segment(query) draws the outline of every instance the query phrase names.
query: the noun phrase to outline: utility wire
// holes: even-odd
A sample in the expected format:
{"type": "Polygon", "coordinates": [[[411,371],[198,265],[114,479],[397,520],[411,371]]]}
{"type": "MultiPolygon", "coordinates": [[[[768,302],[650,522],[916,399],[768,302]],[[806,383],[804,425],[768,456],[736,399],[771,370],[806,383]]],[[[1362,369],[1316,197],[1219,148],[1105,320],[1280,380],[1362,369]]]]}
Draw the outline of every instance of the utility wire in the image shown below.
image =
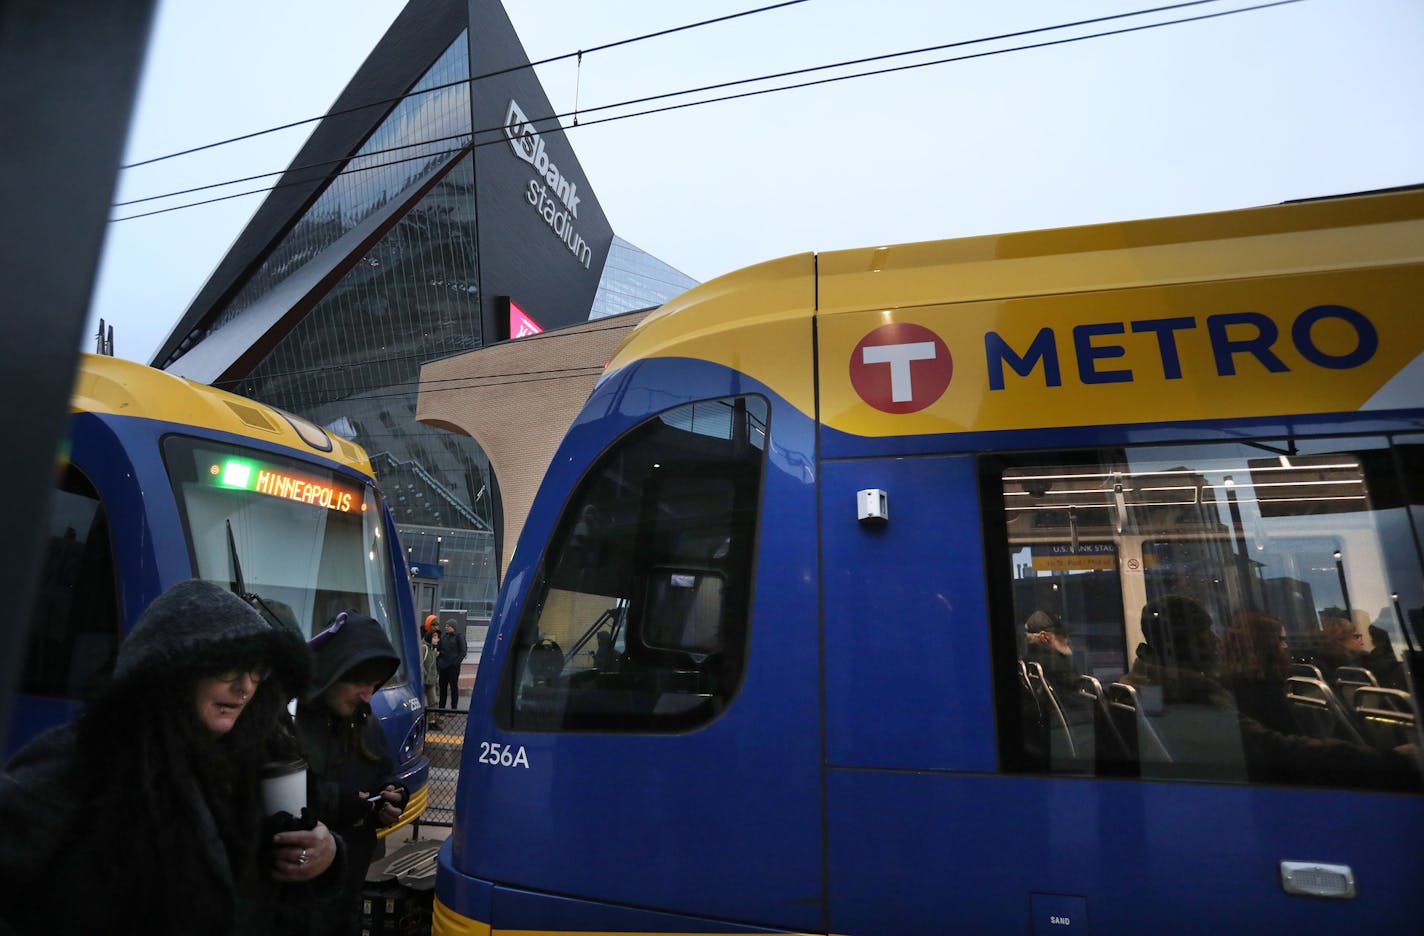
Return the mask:
{"type": "MultiPolygon", "coordinates": [[[[478,377],[460,378],[451,378],[451,381],[464,381],[457,385],[432,388],[428,390],[422,389],[420,394],[464,391],[477,388],[512,386],[558,381],[579,380],[597,376],[597,374],[558,374],[535,376],[536,372],[532,372],[530,377],[522,377],[511,375],[511,379],[487,380],[478,377]]],[[[361,390],[357,389],[340,396],[334,396],[328,399],[313,400],[311,405],[321,405],[343,400],[358,399],[362,401],[398,399],[410,399],[411,392],[381,393],[359,395],[361,390]]],[[[389,385],[370,386],[370,389],[389,389],[389,385]]],[[[601,365],[590,365],[589,369],[599,368],[601,374],[601,365]]]]}
{"type": "MultiPolygon", "coordinates": [[[[966,40],[962,40],[896,52],[779,72],[631,99],[618,103],[585,108],[530,120],[531,124],[560,120],[568,117],[631,106],[669,98],[829,70],[918,55],[1015,38],[1214,3],[1220,3],[1224,0],[1188,0],[1186,2],[1040,27],[966,40]]],[[[907,66],[912,68],[963,60],[959,57],[907,66]]],[[[834,80],[877,75],[889,72],[879,70],[840,77],[834,80]]],[[[1065,42],[1117,34],[1112,31],[1060,41],[1065,42]]],[[[1042,47],[1038,45],[1026,45],[993,53],[1019,51],[1042,47]]],[[[1185,18],[1152,25],[1172,25],[1188,22],[1198,18],[1185,18]]],[[[809,85],[790,85],[766,91],[789,90],[809,85]]],[[[1225,15],[1255,8],[1245,8],[1214,14],[1225,15]]],[[[717,98],[695,103],[709,103],[730,98],[717,98]]],[[[483,130],[475,133],[491,132],[483,130]]]]}
{"type": "MultiPolygon", "coordinates": [[[[244,382],[317,373],[324,370],[337,370],[368,367],[373,364],[390,363],[412,360],[428,362],[474,351],[491,345],[480,346],[441,353],[434,349],[428,352],[397,355],[329,365],[315,369],[309,367],[298,370],[249,375],[245,377],[214,381],[211,385],[220,388],[239,385],[244,382]],[[438,354],[436,358],[431,357],[432,353],[438,354]]],[[[571,329],[560,329],[528,336],[517,340],[524,343],[580,337],[609,331],[630,330],[635,326],[626,322],[618,322],[595,328],[585,328],[576,332],[571,329]]],[[[564,368],[524,371],[508,374],[484,375],[490,377],[519,376],[536,373],[556,373],[564,368]]],[[[432,382],[445,382],[467,378],[437,378],[432,382]]],[[[651,311],[653,307],[633,311],[651,311]]],[[[603,365],[587,365],[587,367],[600,367],[603,365]]]]}
{"type": "MultiPolygon", "coordinates": [[[[268,193],[282,188],[306,185],[333,180],[338,177],[357,172],[368,171],[415,161],[430,159],[464,152],[474,147],[467,145],[364,166],[351,167],[325,179],[312,178],[287,182],[231,194],[110,219],[108,223],[113,223],[141,218],[258,194],[268,193]]],[[[219,183],[205,188],[218,187],[228,183],[219,183]]],[[[482,147],[488,143],[474,144],[482,147]]],[[[459,136],[470,136],[467,132],[459,136]]],[[[154,196],[160,198],[166,196],[154,196]]]]}
{"type": "MultiPolygon", "coordinates": [[[[1303,2],[1305,0],[1275,0],[1267,3],[1030,44],[879,69],[703,99],[579,122],[577,126],[584,127],[710,104],[953,63],[1208,20],[1303,2]]],[[[583,109],[582,115],[669,98],[757,82],[988,42],[1220,1],[1195,0],[1191,2],[958,42],[715,84],[583,109]]],[[[140,218],[270,191],[294,185],[308,185],[321,180],[305,179],[111,219],[110,223],[140,218]]],[[[370,170],[421,159],[427,159],[503,142],[502,136],[465,146],[364,166],[347,168],[344,173],[370,170]]],[[[267,174],[120,203],[114,208],[278,174],[267,174]]],[[[493,127],[377,151],[387,152],[455,138],[499,133],[504,127],[493,127]]],[[[570,115],[566,113],[530,119],[529,124],[551,123],[570,115]]],[[[570,128],[558,126],[541,131],[567,133],[570,128]]],[[[315,163],[287,171],[316,167],[327,163],[315,163]]]]}
{"type": "Polygon", "coordinates": [[[517,65],[380,100],[374,101],[318,116],[304,119],[124,165],[119,169],[130,169],[250,139],[334,117],[399,102],[409,98],[485,79],[643,41],[803,3],[808,0],[786,0],[774,4],[611,42],[585,50],[570,52],[522,65],[517,65]]]}
{"type": "MultiPolygon", "coordinates": [[[[530,120],[532,126],[573,116],[577,127],[579,113],[592,113],[725,88],[916,55],[1013,38],[1213,3],[1222,0],[1191,0],[1186,2],[979,38],[948,43],[752,77],[637,98],[617,103],[592,107],[530,120]]],[[[123,207],[289,173],[338,164],[353,159],[389,153],[409,148],[472,136],[467,132],[360,153],[356,155],[292,166],[285,170],[274,171],[116,203],[110,207],[123,207]]],[[[499,127],[472,133],[498,132],[499,127]]],[[[445,89],[461,81],[438,86],[445,89]]],[[[328,116],[350,112],[342,111],[328,116]]],[[[413,94],[428,93],[424,90],[413,94]]]]}
{"type": "MultiPolygon", "coordinates": [[[[289,167],[285,170],[272,171],[171,192],[113,203],[110,208],[119,208],[212,189],[300,171],[334,165],[421,146],[461,139],[467,139],[472,135],[469,130],[460,133],[374,150],[370,150],[347,156],[289,167]]],[[[308,178],[308,182],[317,180],[308,178]]]]}
{"type": "MultiPolygon", "coordinates": [[[[846,80],[883,75],[939,65],[966,61],[1014,52],[1028,51],[1094,39],[1207,20],[1303,2],[1306,0],[1276,0],[1270,2],[1229,10],[1176,19],[1007,48],[881,69],[705,99],[582,122],[580,127],[667,112],[697,106],[828,84],[846,80]]],[[[612,107],[628,106],[624,104],[585,109],[584,113],[612,107]]],[[[949,45],[960,45],[989,40],[970,40],[949,45]]],[[[558,127],[545,132],[567,132],[567,128],[558,127]]],[[[834,66],[819,66],[805,71],[812,71],[834,66]]],[[[1218,1],[1214,0],[1195,0],[1196,3],[1218,1]]],[[[1121,14],[1127,17],[1138,14],[1121,14]]]]}
{"type": "MultiPolygon", "coordinates": [[[[604,368],[604,364],[588,364],[569,367],[534,369],[502,373],[426,379],[409,379],[386,382],[342,385],[343,396],[349,396],[368,390],[396,390],[402,387],[418,388],[423,386],[453,384],[456,389],[463,389],[489,381],[520,380],[524,378],[574,378],[597,376],[604,368]]],[[[349,370],[367,369],[373,363],[384,363],[388,358],[352,366],[327,367],[305,371],[293,372],[287,376],[309,376],[315,382],[324,371],[335,377],[349,370]]],[[[211,387],[226,389],[248,383],[260,383],[274,379],[278,375],[266,374],[212,382],[211,387]]]]}

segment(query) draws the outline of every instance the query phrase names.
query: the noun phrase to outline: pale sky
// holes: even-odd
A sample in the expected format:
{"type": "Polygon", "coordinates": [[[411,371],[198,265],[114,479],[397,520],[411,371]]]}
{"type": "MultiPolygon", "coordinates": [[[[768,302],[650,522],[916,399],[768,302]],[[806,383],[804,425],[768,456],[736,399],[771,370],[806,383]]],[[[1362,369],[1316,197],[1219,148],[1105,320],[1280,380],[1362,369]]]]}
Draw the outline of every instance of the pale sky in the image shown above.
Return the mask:
{"type": "MultiPolygon", "coordinates": [[[[1417,0],[1304,0],[1231,16],[939,65],[571,129],[570,140],[615,232],[699,280],[788,254],[1226,209],[1424,182],[1424,4],[1417,0]]],[[[402,0],[252,0],[239,4],[160,0],[126,152],[126,163],[324,113],[404,5],[402,0]]],[[[932,0],[810,0],[801,4],[603,52],[539,69],[547,94],[560,112],[767,74],[1163,6],[1163,0],[1027,0],[989,4],[932,0]]],[[[114,325],[117,355],[146,362],[261,202],[257,195],[110,225],[83,348],[89,351],[99,317],[114,325]]],[[[769,4],[772,0],[505,0],[531,61],[769,4]]],[[[312,129],[308,126],[120,173],[120,200],[284,169],[312,129]]],[[[975,53],[1253,6],[1253,0],[1218,2],[863,66],[858,71],[975,53]]],[[[262,182],[115,211],[115,216],[271,184],[262,182]]],[[[827,72],[753,87],[789,84],[845,72],[827,72]]]]}

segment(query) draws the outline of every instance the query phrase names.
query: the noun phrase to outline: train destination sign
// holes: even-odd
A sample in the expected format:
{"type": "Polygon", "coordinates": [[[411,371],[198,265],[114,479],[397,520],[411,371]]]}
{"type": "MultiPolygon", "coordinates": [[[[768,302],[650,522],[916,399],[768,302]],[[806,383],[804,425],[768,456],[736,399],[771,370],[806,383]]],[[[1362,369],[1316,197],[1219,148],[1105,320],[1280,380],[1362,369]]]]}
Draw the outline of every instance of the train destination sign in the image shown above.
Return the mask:
{"type": "Polygon", "coordinates": [[[209,473],[217,486],[235,490],[243,490],[307,504],[341,512],[357,512],[364,509],[364,499],[358,490],[341,486],[325,480],[303,477],[251,459],[227,458],[210,466],[209,473]]]}

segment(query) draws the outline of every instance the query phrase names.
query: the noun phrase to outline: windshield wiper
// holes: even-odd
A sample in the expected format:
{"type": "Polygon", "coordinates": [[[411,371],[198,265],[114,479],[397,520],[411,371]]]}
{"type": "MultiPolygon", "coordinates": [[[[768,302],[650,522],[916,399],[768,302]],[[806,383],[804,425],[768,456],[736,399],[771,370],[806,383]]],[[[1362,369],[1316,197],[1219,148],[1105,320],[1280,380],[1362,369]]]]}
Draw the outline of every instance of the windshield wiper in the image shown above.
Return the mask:
{"type": "Polygon", "coordinates": [[[288,626],[279,618],[259,595],[246,589],[230,518],[225,519],[229,555],[233,577],[229,587],[235,594],[254,608],[272,628],[280,628],[288,626]]]}

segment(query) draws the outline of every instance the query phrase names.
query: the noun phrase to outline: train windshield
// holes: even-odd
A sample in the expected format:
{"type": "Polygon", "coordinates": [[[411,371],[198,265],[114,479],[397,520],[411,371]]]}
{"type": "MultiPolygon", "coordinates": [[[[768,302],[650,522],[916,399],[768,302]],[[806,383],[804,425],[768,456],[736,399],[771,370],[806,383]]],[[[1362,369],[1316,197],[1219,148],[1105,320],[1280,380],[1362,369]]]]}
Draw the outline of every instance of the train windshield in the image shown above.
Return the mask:
{"type": "Polygon", "coordinates": [[[747,638],[749,593],[768,420],[766,400],[749,396],[696,402],[660,413],[617,440],[600,458],[568,503],[536,587],[540,596],[523,618],[510,670],[506,671],[497,717],[513,730],[674,732],[690,730],[714,719],[734,697],[741,680],[747,638]]]}
{"type": "MultiPolygon", "coordinates": [[[[337,612],[354,608],[385,624],[395,648],[403,645],[395,629],[399,620],[380,495],[368,485],[315,464],[209,440],[170,435],[164,442],[164,455],[179,505],[196,576],[231,587],[239,581],[278,617],[291,622],[307,637],[321,630],[337,612]]],[[[391,683],[405,680],[405,663],[391,683]]]]}

